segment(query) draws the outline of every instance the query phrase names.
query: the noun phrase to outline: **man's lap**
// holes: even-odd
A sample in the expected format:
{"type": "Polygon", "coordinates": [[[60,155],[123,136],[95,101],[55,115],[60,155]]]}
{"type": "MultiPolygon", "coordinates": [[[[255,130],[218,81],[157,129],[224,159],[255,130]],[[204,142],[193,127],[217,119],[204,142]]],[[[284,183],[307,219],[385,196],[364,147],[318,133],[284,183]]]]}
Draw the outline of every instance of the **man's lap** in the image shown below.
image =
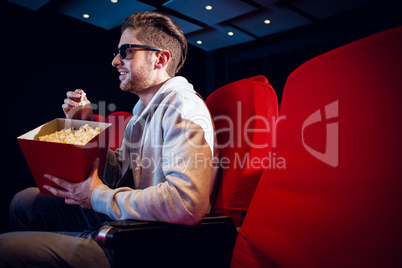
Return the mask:
{"type": "Polygon", "coordinates": [[[10,207],[10,225],[17,231],[64,231],[71,232],[92,231],[97,230],[102,223],[108,218],[104,215],[96,212],[92,210],[84,209],[76,205],[67,205],[64,203],[64,199],[58,197],[45,195],[40,194],[38,188],[28,188],[15,195],[10,207]]]}
{"type": "Polygon", "coordinates": [[[65,266],[80,267],[111,267],[104,252],[90,236],[86,238],[70,236],[63,234],[48,232],[34,232],[25,231],[21,232],[11,232],[0,235],[0,267],[61,267],[65,266]]]}
{"type": "Polygon", "coordinates": [[[88,261],[91,267],[108,267],[112,254],[108,251],[104,251],[94,240],[93,236],[100,226],[107,218],[105,215],[96,212],[92,210],[84,209],[76,205],[65,205],[64,199],[52,196],[42,195],[37,188],[28,188],[16,194],[10,206],[10,222],[12,227],[15,232],[8,233],[0,235],[0,267],[7,266],[27,266],[28,264],[33,267],[47,267],[52,264],[59,268],[63,263],[74,266],[77,262],[79,267],[85,267],[85,262],[88,261]]]}

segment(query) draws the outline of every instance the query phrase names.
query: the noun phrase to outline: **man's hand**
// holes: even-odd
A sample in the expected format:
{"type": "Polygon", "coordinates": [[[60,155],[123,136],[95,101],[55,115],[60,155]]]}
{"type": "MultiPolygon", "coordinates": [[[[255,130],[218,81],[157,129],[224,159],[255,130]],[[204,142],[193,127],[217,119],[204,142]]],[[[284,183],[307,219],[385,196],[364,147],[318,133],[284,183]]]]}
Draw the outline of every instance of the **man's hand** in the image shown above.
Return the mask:
{"type": "Polygon", "coordinates": [[[86,95],[82,89],[77,89],[74,91],[68,91],[66,95],[67,95],[67,97],[64,101],[62,108],[66,118],[72,119],[76,119],[92,121],[93,119],[93,113],[92,108],[90,102],[87,98],[86,95]],[[84,105],[80,105],[81,99],[82,96],[83,102],[84,105]]]}
{"type": "Polygon", "coordinates": [[[99,162],[99,158],[96,158],[93,163],[89,177],[84,181],[80,183],[72,183],[55,176],[47,174],[43,177],[52,181],[63,189],[59,189],[48,185],[43,185],[44,189],[48,190],[56,196],[60,197],[65,198],[65,203],[72,205],[79,205],[83,208],[88,209],[92,209],[91,197],[94,189],[99,185],[104,183],[99,179],[98,172],[99,162]]]}

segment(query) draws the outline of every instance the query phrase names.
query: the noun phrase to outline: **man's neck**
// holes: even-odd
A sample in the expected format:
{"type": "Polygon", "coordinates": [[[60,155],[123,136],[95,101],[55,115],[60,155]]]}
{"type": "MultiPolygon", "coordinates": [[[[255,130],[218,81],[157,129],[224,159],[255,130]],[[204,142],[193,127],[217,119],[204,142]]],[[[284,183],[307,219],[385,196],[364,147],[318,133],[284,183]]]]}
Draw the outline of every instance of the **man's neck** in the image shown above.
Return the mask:
{"type": "Polygon", "coordinates": [[[167,79],[162,82],[151,87],[147,90],[139,95],[138,95],[142,103],[146,106],[149,104],[153,97],[158,91],[166,81],[170,79],[170,77],[167,78],[167,79]]]}

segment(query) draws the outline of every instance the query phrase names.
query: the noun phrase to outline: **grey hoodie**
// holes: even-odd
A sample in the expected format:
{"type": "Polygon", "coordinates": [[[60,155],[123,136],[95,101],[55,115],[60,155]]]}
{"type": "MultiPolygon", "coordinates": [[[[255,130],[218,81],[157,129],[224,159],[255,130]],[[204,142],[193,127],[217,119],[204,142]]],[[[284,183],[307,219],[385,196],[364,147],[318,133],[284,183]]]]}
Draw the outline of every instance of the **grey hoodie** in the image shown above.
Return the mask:
{"type": "Polygon", "coordinates": [[[183,77],[175,77],[168,80],[158,91],[146,107],[139,99],[133,110],[133,117],[127,125],[122,145],[116,152],[109,150],[103,179],[106,184],[97,186],[93,192],[91,201],[95,211],[103,213],[114,219],[128,219],[169,222],[190,225],[198,223],[203,217],[208,209],[210,198],[214,187],[218,164],[215,133],[210,114],[204,102],[194,90],[192,85],[183,77]],[[128,185],[134,188],[126,187],[128,185]]]}

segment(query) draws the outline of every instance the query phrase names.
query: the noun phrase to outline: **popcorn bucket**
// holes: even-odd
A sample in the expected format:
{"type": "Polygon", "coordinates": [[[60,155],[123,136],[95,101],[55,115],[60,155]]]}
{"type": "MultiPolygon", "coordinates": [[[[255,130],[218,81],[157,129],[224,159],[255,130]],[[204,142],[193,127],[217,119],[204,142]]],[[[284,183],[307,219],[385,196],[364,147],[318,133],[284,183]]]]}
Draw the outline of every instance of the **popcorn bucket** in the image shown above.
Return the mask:
{"type": "Polygon", "coordinates": [[[82,182],[88,177],[93,161],[97,156],[100,160],[98,173],[100,178],[102,178],[105,165],[108,147],[110,124],[98,122],[57,118],[30,131],[18,137],[17,139],[37,185],[42,194],[53,195],[42,187],[46,184],[59,187],[43,177],[46,173],[62,178],[71,182],[82,182]],[[86,124],[93,128],[100,127],[100,133],[84,145],[80,145],[60,143],[39,140],[40,136],[48,135],[66,128],[73,128],[78,129],[86,124]]]}

